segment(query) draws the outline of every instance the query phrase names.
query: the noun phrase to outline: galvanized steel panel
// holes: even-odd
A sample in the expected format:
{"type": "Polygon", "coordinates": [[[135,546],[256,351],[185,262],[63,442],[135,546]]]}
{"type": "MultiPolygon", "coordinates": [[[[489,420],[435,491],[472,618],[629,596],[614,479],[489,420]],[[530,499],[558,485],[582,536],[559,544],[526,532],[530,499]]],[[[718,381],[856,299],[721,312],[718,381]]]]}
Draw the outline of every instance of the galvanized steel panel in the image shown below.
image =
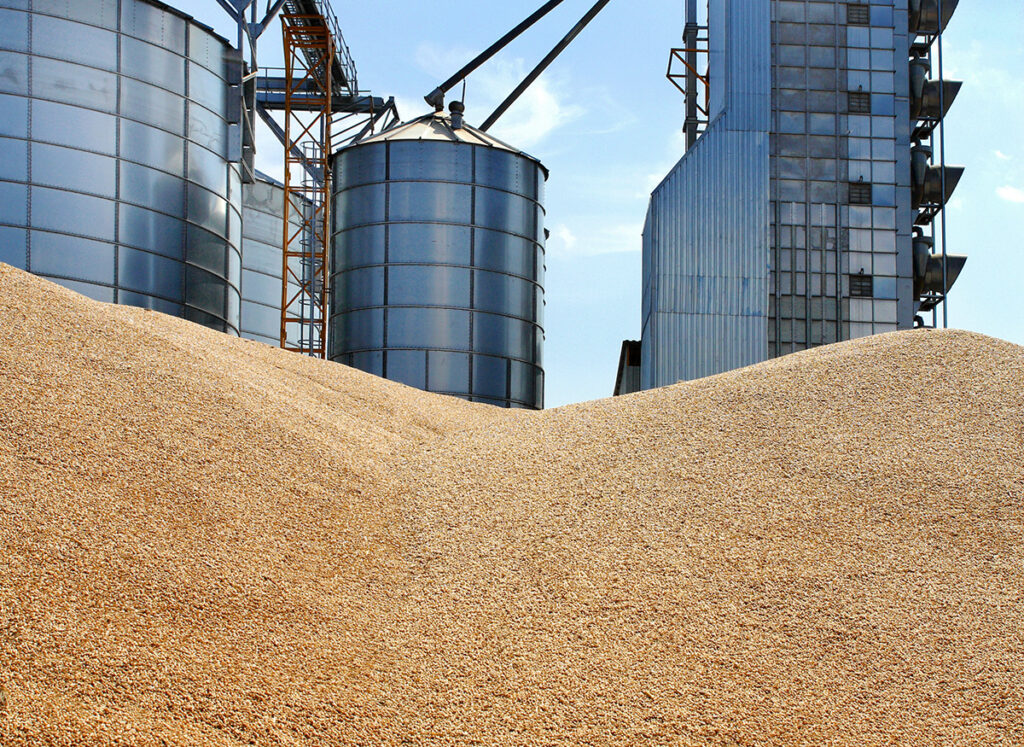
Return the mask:
{"type": "Polygon", "coordinates": [[[420,388],[503,406],[537,408],[543,407],[542,330],[540,314],[543,304],[543,210],[538,202],[545,173],[537,161],[469,131],[451,131],[446,119],[407,125],[340,152],[335,158],[334,224],[330,319],[330,358],[420,388]]]}
{"type": "Polygon", "coordinates": [[[0,240],[12,243],[1,254],[16,265],[101,300],[142,306],[188,318],[219,330],[238,334],[240,311],[241,192],[229,193],[228,184],[238,182],[237,166],[225,160],[227,42],[160,5],[140,0],[121,1],[107,0],[68,3],[37,0],[29,11],[5,11],[0,46],[21,50],[0,52],[0,89],[15,95],[3,97],[0,129],[14,138],[0,138],[0,163],[25,166],[0,170],[0,195],[21,208],[0,210],[0,222],[7,223],[0,240]],[[205,83],[186,98],[184,80],[191,53],[185,42],[187,25],[205,67],[191,66],[205,83]],[[26,35],[30,16],[33,34],[26,35]]]}
{"type": "Polygon", "coordinates": [[[643,236],[642,387],[649,388],[709,375],[762,360],[766,357],[769,244],[769,227],[770,25],[770,0],[740,3],[712,0],[712,77],[720,81],[719,113],[702,136],[652,194],[643,236]]]}
{"type": "MultiPolygon", "coordinates": [[[[242,186],[243,202],[242,226],[243,240],[241,287],[241,336],[278,346],[280,341],[282,259],[284,195],[283,185],[259,174],[256,181],[242,186]]],[[[302,224],[301,217],[293,210],[289,216],[293,231],[299,230],[302,224]]],[[[289,293],[295,294],[298,290],[296,285],[289,293]]]]}

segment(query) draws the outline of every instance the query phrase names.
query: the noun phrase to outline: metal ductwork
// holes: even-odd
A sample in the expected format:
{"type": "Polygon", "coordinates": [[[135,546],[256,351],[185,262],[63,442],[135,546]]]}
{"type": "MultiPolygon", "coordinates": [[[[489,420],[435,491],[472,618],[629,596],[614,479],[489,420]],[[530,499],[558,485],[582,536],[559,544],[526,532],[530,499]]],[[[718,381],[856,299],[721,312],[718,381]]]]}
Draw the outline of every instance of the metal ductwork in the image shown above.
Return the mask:
{"type": "Polygon", "coordinates": [[[945,116],[962,86],[962,81],[946,80],[929,80],[930,65],[926,58],[916,58],[910,62],[910,112],[912,120],[926,118],[938,120],[945,116]]]}
{"type": "Polygon", "coordinates": [[[962,81],[948,80],[928,80],[925,84],[920,98],[914,96],[911,100],[911,116],[916,119],[925,118],[940,120],[945,116],[963,84],[962,81]]]}
{"type": "MultiPolygon", "coordinates": [[[[928,294],[944,295],[954,285],[967,260],[966,255],[946,255],[946,270],[945,289],[943,289],[943,259],[941,255],[933,254],[933,239],[918,232],[913,239],[914,296],[919,299],[928,294]]],[[[920,310],[927,310],[935,305],[935,301],[922,303],[920,310]]]]}
{"type": "Polygon", "coordinates": [[[924,88],[930,76],[930,62],[927,58],[919,57],[915,57],[909,62],[911,106],[912,112],[914,107],[914,99],[922,99],[924,88]]]}
{"type": "Polygon", "coordinates": [[[911,148],[911,177],[912,203],[915,209],[921,204],[924,187],[926,183],[928,171],[931,167],[932,148],[918,143],[911,148]]]}
{"type": "Polygon", "coordinates": [[[944,31],[958,4],[958,0],[909,0],[909,31],[913,34],[934,34],[944,31]],[[939,7],[941,1],[941,26],[939,7]]]}
{"type": "Polygon", "coordinates": [[[930,147],[916,144],[911,150],[911,172],[912,206],[916,211],[922,204],[935,205],[945,205],[953,193],[965,169],[960,166],[937,166],[930,163],[932,151],[930,147]],[[945,182],[945,193],[943,196],[943,170],[945,182]]]}
{"type": "MultiPolygon", "coordinates": [[[[923,285],[924,292],[942,294],[943,288],[942,255],[933,255],[929,257],[923,285]]],[[[946,254],[946,293],[953,286],[968,259],[966,255],[946,254]]]]}
{"type": "Polygon", "coordinates": [[[932,238],[923,234],[919,229],[915,229],[915,234],[913,238],[913,262],[914,296],[918,298],[925,292],[924,287],[926,277],[934,243],[932,238]]]}

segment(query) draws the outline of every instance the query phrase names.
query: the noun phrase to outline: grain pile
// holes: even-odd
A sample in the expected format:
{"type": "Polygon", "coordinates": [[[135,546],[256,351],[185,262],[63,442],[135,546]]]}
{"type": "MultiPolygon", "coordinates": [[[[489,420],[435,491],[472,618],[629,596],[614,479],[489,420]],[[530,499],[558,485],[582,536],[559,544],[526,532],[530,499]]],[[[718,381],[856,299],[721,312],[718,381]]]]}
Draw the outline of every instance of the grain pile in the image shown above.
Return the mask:
{"type": "Polygon", "coordinates": [[[97,304],[15,270],[0,268],[0,744],[455,744],[1024,743],[1024,349],[962,331],[897,333],[813,351],[705,380],[541,413],[508,412],[419,392],[336,365],[307,360],[150,312],[97,304]]]}

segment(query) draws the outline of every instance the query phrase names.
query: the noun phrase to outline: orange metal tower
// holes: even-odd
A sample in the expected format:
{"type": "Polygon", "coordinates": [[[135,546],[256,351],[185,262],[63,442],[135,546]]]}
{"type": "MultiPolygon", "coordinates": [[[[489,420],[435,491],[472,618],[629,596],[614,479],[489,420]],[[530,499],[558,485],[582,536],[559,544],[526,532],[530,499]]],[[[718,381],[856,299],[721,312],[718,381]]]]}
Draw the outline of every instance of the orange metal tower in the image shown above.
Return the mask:
{"type": "Polygon", "coordinates": [[[285,196],[282,249],[283,261],[280,342],[282,348],[320,358],[326,354],[326,316],[327,254],[330,226],[330,176],[332,89],[331,72],[336,49],[334,37],[322,14],[303,15],[284,13],[281,17],[284,39],[285,63],[285,196]],[[301,95],[302,106],[295,105],[301,95]]]}

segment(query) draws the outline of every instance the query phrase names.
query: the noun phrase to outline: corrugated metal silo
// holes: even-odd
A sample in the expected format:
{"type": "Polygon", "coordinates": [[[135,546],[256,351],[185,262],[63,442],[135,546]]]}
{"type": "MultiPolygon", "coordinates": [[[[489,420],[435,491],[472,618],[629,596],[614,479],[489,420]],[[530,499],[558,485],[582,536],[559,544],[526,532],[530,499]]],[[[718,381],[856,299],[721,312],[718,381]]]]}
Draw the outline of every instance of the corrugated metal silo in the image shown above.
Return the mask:
{"type": "Polygon", "coordinates": [[[535,159],[470,126],[453,127],[449,118],[434,113],[391,129],[340,151],[336,156],[330,318],[330,358],[420,388],[507,407],[538,408],[543,407],[542,328],[544,256],[543,197],[546,169],[535,159]]]}
{"type": "Polygon", "coordinates": [[[237,335],[240,305],[241,184],[236,151],[239,94],[230,92],[241,70],[230,44],[194,21],[160,3],[143,0],[0,0],[0,260],[49,278],[96,299],[152,308],[237,335]]]}
{"type": "MultiPolygon", "coordinates": [[[[284,188],[281,183],[257,171],[256,182],[243,185],[243,238],[241,288],[241,336],[276,346],[280,343],[281,314],[281,294],[284,188]]],[[[289,219],[295,232],[303,226],[300,218],[293,210],[289,219]]],[[[293,286],[292,294],[298,291],[297,286],[293,286]]]]}

